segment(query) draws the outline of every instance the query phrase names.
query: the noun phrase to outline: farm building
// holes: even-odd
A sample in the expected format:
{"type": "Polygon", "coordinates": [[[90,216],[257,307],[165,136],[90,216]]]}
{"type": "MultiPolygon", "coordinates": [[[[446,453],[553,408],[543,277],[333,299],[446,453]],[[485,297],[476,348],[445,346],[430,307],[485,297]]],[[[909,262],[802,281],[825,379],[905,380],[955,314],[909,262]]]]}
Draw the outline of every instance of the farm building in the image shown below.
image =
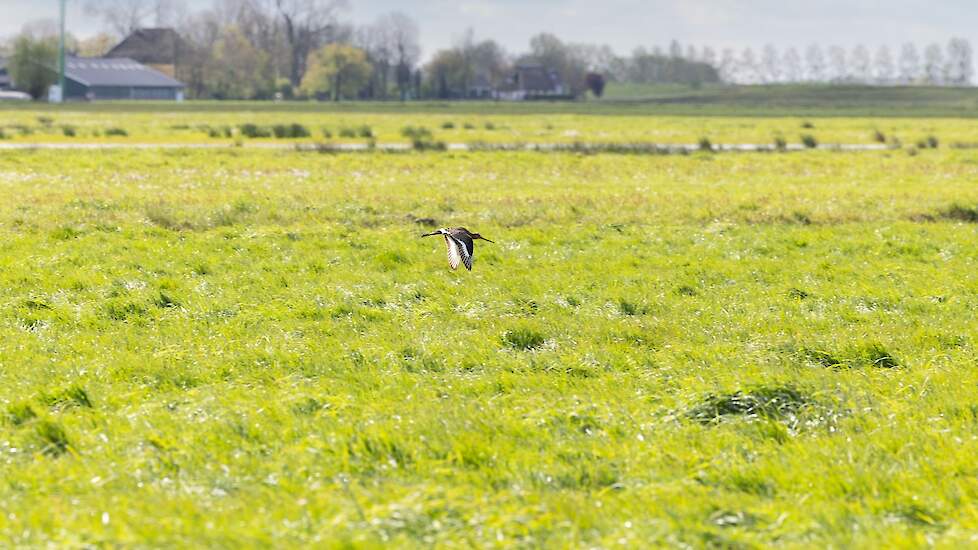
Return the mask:
{"type": "Polygon", "coordinates": [[[167,75],[127,58],[92,58],[68,57],[66,61],[65,76],[66,99],[71,100],[171,100],[182,101],[184,92],[184,84],[167,75]]]}
{"type": "Polygon", "coordinates": [[[168,28],[144,28],[136,30],[104,55],[108,58],[122,58],[134,60],[171,77],[175,78],[180,64],[182,52],[187,49],[179,35],[175,30],[168,28]]]}
{"type": "Polygon", "coordinates": [[[563,98],[569,93],[556,70],[547,68],[541,65],[531,64],[517,66],[512,74],[503,85],[496,90],[495,94],[498,99],[509,100],[541,99],[548,98],[563,98]]]}

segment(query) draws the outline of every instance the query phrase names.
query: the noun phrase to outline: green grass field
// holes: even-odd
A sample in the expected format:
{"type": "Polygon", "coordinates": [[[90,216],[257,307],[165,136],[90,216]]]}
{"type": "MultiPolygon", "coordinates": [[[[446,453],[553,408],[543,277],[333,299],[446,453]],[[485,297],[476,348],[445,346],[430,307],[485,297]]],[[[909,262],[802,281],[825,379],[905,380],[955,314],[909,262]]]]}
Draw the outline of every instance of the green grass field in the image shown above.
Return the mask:
{"type": "Polygon", "coordinates": [[[978,114],[978,91],[973,88],[885,88],[796,86],[683,88],[679,86],[610,86],[607,99],[576,102],[421,102],[404,104],[396,102],[315,103],[311,102],[192,102],[173,104],[136,102],[76,103],[63,106],[0,104],[0,143],[210,143],[217,144],[282,143],[406,143],[405,128],[426,128],[436,141],[467,144],[620,143],[694,144],[705,138],[716,144],[771,144],[780,139],[796,145],[807,135],[824,144],[869,144],[881,142],[913,146],[933,135],[941,144],[978,148],[974,119],[978,114]]]}
{"type": "MultiPolygon", "coordinates": [[[[202,546],[207,547],[615,547],[619,546],[964,547],[978,541],[978,322],[978,151],[942,147],[937,150],[663,155],[480,152],[324,154],[298,151],[226,150],[0,151],[0,540],[12,547],[202,546]],[[442,241],[418,238],[432,226],[466,226],[497,242],[477,244],[473,272],[450,272],[442,241]]],[[[978,139],[964,120],[905,120],[901,132],[978,139]]],[[[771,120],[674,118],[675,127],[731,123],[747,136],[771,120]]],[[[864,121],[814,119],[814,127],[863,127],[864,121]]],[[[613,137],[625,125],[615,118],[591,117],[613,137]]],[[[135,129],[152,124],[131,113],[116,124],[135,129]]],[[[401,127],[415,120],[408,114],[372,125],[401,127]]]]}

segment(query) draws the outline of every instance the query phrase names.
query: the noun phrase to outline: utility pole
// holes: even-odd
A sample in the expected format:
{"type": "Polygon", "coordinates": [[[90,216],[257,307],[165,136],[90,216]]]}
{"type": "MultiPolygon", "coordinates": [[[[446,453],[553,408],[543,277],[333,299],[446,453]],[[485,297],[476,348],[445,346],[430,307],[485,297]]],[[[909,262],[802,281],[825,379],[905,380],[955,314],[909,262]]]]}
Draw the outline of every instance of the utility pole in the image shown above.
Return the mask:
{"type": "Polygon", "coordinates": [[[58,99],[59,102],[63,102],[66,94],[65,85],[65,54],[66,0],[60,0],[60,28],[59,51],[59,87],[60,93],[58,99]]]}

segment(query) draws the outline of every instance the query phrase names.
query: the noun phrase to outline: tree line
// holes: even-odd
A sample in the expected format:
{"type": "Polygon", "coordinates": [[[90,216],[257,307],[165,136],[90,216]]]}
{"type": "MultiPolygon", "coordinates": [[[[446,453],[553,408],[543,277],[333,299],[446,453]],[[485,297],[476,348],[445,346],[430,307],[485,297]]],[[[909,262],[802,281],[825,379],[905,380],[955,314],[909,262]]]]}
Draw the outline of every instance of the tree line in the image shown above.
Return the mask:
{"type": "MultiPolygon", "coordinates": [[[[409,15],[394,11],[362,26],[345,21],[345,0],[219,0],[205,10],[189,11],[184,0],[89,0],[86,11],[101,18],[105,31],[84,40],[69,39],[68,51],[85,56],[99,56],[140,27],[172,27],[181,35],[175,76],[186,84],[188,97],[210,99],[250,99],[293,98],[385,100],[395,99],[484,97],[485,89],[503,87],[512,80],[516,66],[540,65],[559,74],[567,96],[600,95],[606,82],[707,84],[711,83],[762,84],[805,82],[822,83],[967,85],[973,77],[972,48],[966,39],[954,38],[945,48],[933,43],[922,50],[907,43],[895,54],[886,45],[875,49],[810,46],[803,51],[791,47],[781,51],[770,44],[757,53],[750,47],[739,51],[681,44],[674,40],[667,47],[637,48],[629,55],[618,55],[610,47],[565,41],[550,33],[534,35],[526,51],[511,54],[493,39],[478,39],[470,29],[449,47],[422,57],[419,26],[409,15]]],[[[0,47],[0,55],[11,56],[10,69],[18,85],[39,97],[52,81],[48,68],[55,64],[57,30],[52,21],[28,24],[20,35],[0,47]]]]}
{"type": "Polygon", "coordinates": [[[974,74],[973,50],[968,39],[952,38],[945,47],[933,42],[922,49],[913,43],[905,43],[895,52],[887,45],[880,46],[873,51],[864,45],[858,45],[850,49],[839,46],[831,46],[826,49],[817,44],[810,45],[802,51],[792,46],[780,52],[774,45],[767,45],[757,54],[750,46],[738,52],[732,49],[724,49],[718,56],[714,50],[708,47],[698,51],[693,47],[688,50],[687,58],[697,59],[716,67],[725,82],[744,84],[797,83],[845,83],[869,85],[907,85],[962,86],[970,85],[974,74]]]}

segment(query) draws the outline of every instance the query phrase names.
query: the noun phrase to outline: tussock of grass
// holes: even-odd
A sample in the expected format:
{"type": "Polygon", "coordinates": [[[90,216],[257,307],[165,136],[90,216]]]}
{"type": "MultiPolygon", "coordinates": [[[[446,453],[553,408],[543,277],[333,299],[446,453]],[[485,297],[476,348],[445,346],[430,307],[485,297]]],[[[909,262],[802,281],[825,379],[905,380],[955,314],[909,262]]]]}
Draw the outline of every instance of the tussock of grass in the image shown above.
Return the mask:
{"type": "Polygon", "coordinates": [[[795,288],[790,288],[786,295],[790,298],[798,300],[804,300],[810,297],[810,293],[801,289],[795,288]]]}
{"type": "Polygon", "coordinates": [[[52,232],[51,236],[53,239],[65,241],[75,239],[82,235],[81,231],[73,227],[67,226],[63,226],[52,232]]]}
{"type": "Polygon", "coordinates": [[[88,394],[85,389],[76,385],[72,386],[54,394],[42,394],[38,399],[39,401],[52,409],[63,409],[73,407],[79,407],[92,408],[92,402],[88,394]]]}
{"type": "Polygon", "coordinates": [[[62,426],[54,421],[43,420],[36,423],[35,428],[35,432],[42,453],[53,457],[57,457],[62,455],[68,451],[70,447],[70,443],[66,432],[62,426]]]}
{"type": "Polygon", "coordinates": [[[790,386],[774,387],[761,386],[750,390],[719,394],[708,394],[697,404],[687,410],[686,416],[692,420],[704,424],[716,424],[726,417],[763,418],[779,420],[795,416],[812,403],[812,399],[800,391],[790,386]]]}
{"type": "Polygon", "coordinates": [[[116,321],[123,321],[130,320],[142,317],[146,315],[147,311],[146,307],[138,303],[132,301],[121,299],[113,299],[104,304],[102,307],[103,314],[109,319],[116,321]]]}
{"type": "Polygon", "coordinates": [[[546,342],[546,337],[541,333],[529,328],[522,327],[509,330],[503,334],[502,339],[504,345],[518,351],[530,351],[541,347],[546,342]]]}
{"type": "Polygon", "coordinates": [[[978,223],[978,207],[968,206],[957,204],[953,204],[953,205],[938,213],[938,217],[942,219],[971,223],[978,223]]]}
{"type": "Polygon", "coordinates": [[[841,368],[896,368],[901,366],[900,361],[881,344],[877,342],[869,342],[860,344],[852,345],[836,353],[820,349],[804,348],[800,350],[803,358],[810,363],[824,367],[841,368]]]}
{"type": "Polygon", "coordinates": [[[624,299],[620,299],[618,302],[618,310],[622,315],[633,316],[645,315],[648,311],[648,306],[624,299]]]}
{"type": "Polygon", "coordinates": [[[29,403],[16,403],[7,407],[5,416],[8,422],[14,426],[19,426],[23,425],[37,417],[37,415],[29,403]]]}
{"type": "Polygon", "coordinates": [[[180,306],[180,303],[174,298],[172,296],[161,290],[158,294],[153,300],[153,304],[157,307],[163,309],[172,308],[176,308],[180,306]]]}

